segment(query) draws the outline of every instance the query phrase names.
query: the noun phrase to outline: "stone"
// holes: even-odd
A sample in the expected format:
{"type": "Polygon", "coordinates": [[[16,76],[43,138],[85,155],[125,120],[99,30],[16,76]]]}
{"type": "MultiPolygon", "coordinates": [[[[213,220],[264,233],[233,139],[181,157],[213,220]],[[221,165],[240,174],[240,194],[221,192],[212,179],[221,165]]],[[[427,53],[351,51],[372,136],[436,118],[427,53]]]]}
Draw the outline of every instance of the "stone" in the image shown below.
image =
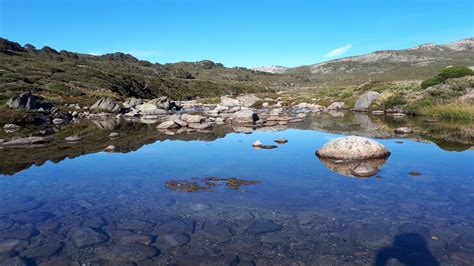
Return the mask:
{"type": "MultiPolygon", "coordinates": [[[[133,233],[129,231],[121,230],[117,231],[116,231],[111,234],[113,239],[116,243],[123,244],[135,244],[150,245],[153,241],[153,237],[149,235],[137,234],[133,233]]],[[[138,230],[140,229],[142,228],[138,228],[138,230]]]]}
{"type": "Polygon", "coordinates": [[[123,106],[126,108],[135,108],[137,106],[142,104],[144,100],[135,98],[131,98],[127,100],[123,103],[123,106]]]}
{"type": "Polygon", "coordinates": [[[3,127],[6,132],[8,133],[13,132],[21,128],[19,127],[21,126],[14,124],[5,124],[3,127]]]}
{"type": "Polygon", "coordinates": [[[212,123],[208,122],[203,122],[205,123],[188,123],[188,127],[192,129],[203,130],[212,128],[212,123]]]}
{"type": "Polygon", "coordinates": [[[43,144],[51,141],[51,139],[44,137],[29,137],[25,138],[20,138],[11,140],[3,143],[2,145],[5,146],[19,146],[28,145],[43,144]]]}
{"type": "Polygon", "coordinates": [[[4,240],[0,240],[0,252],[5,252],[14,250],[18,248],[23,248],[27,246],[28,245],[28,241],[19,239],[6,239],[4,240]]]}
{"type": "Polygon", "coordinates": [[[160,235],[158,239],[158,244],[160,248],[172,248],[179,247],[185,245],[190,242],[190,238],[188,235],[180,233],[170,233],[172,234],[168,234],[160,235]]]}
{"type": "Polygon", "coordinates": [[[419,172],[416,171],[412,171],[408,173],[409,175],[414,176],[419,176],[423,175],[419,172]]]}
{"type": "Polygon", "coordinates": [[[245,232],[255,235],[260,235],[278,231],[283,227],[271,221],[265,220],[260,220],[262,221],[257,221],[253,223],[245,229],[245,232]]]}
{"type": "Polygon", "coordinates": [[[274,140],[274,142],[278,143],[279,144],[284,144],[288,142],[288,140],[284,138],[282,138],[274,140]]]}
{"type": "Polygon", "coordinates": [[[195,227],[195,223],[193,220],[189,219],[176,219],[178,220],[173,220],[164,222],[158,225],[155,230],[158,235],[163,235],[167,234],[180,233],[188,235],[191,235],[194,231],[195,227]]]}
{"type": "Polygon", "coordinates": [[[241,123],[254,123],[259,120],[259,118],[257,114],[252,110],[240,110],[242,111],[238,111],[233,114],[232,115],[232,122],[241,123]]]}
{"type": "Polygon", "coordinates": [[[113,132],[109,134],[109,138],[114,139],[114,138],[118,138],[119,137],[119,133],[115,132],[113,132]]]}
{"type": "Polygon", "coordinates": [[[20,94],[9,99],[7,103],[7,107],[12,108],[24,108],[28,110],[38,109],[38,105],[37,102],[38,98],[35,96],[29,91],[20,94]]]}
{"type": "Polygon", "coordinates": [[[240,106],[240,104],[239,100],[231,98],[227,96],[222,96],[221,99],[221,105],[228,107],[233,107],[240,106]]]}
{"type": "Polygon", "coordinates": [[[185,122],[190,123],[200,123],[205,121],[205,117],[204,117],[200,115],[194,115],[186,114],[182,114],[180,119],[185,122]]]}
{"type": "Polygon", "coordinates": [[[111,112],[117,112],[120,110],[120,106],[116,103],[114,99],[110,98],[100,98],[95,104],[90,107],[90,109],[101,110],[111,112]]]}
{"type": "Polygon", "coordinates": [[[68,142],[77,142],[83,139],[81,138],[83,137],[78,136],[69,136],[65,138],[65,141],[68,142]]]}
{"type": "Polygon", "coordinates": [[[413,129],[406,127],[398,127],[400,128],[396,128],[394,131],[395,134],[410,134],[414,132],[413,129]]]}
{"type": "Polygon", "coordinates": [[[334,139],[324,145],[323,147],[316,151],[316,155],[320,158],[325,158],[347,160],[353,160],[376,159],[385,158],[389,156],[390,152],[381,144],[373,140],[362,137],[354,136],[347,136],[334,139]]]}
{"type": "Polygon", "coordinates": [[[330,110],[340,110],[344,108],[345,104],[344,102],[335,102],[331,104],[325,109],[330,110]]]}
{"type": "Polygon", "coordinates": [[[95,253],[97,256],[110,262],[122,262],[126,261],[133,262],[141,261],[155,256],[159,254],[159,251],[154,247],[145,245],[135,244],[129,244],[125,245],[119,245],[107,246],[99,247],[95,249],[95,253]]]}
{"type": "Polygon", "coordinates": [[[263,144],[260,140],[256,140],[252,145],[252,147],[259,147],[263,146],[263,144]]]}
{"type": "Polygon", "coordinates": [[[105,149],[104,147],[104,151],[109,152],[114,152],[116,150],[116,146],[112,145],[107,146],[105,149]]]}
{"type": "Polygon", "coordinates": [[[149,103],[146,103],[136,106],[136,109],[141,112],[148,113],[152,111],[156,110],[159,108],[154,104],[149,103]]]}
{"type": "Polygon", "coordinates": [[[62,124],[66,123],[66,120],[65,120],[61,118],[56,118],[52,120],[53,124],[62,124]]]}
{"type": "Polygon", "coordinates": [[[170,120],[163,122],[157,126],[156,125],[156,129],[174,129],[181,128],[179,127],[181,126],[173,121],[170,120]]]}
{"type": "Polygon", "coordinates": [[[247,95],[243,95],[236,97],[236,100],[238,100],[241,106],[248,107],[252,106],[254,104],[258,101],[261,101],[261,99],[253,94],[245,94],[247,95]]]}
{"type": "Polygon", "coordinates": [[[179,119],[174,119],[173,122],[174,122],[180,126],[181,127],[187,127],[188,125],[188,123],[179,119]]]}
{"type": "Polygon", "coordinates": [[[73,228],[70,232],[70,238],[73,243],[79,248],[82,248],[90,246],[104,242],[108,240],[108,236],[102,233],[100,233],[88,227],[83,227],[85,228],[73,228]]]}
{"type": "Polygon", "coordinates": [[[381,110],[373,110],[371,113],[375,115],[381,115],[385,114],[385,111],[381,110]]]}
{"type": "Polygon", "coordinates": [[[359,112],[366,112],[368,111],[368,107],[372,104],[373,101],[377,100],[380,96],[380,94],[376,92],[372,91],[368,91],[360,96],[359,97],[355,102],[353,110],[359,112]]]}
{"type": "Polygon", "coordinates": [[[352,176],[353,175],[357,177],[369,177],[374,175],[377,174],[378,170],[378,169],[373,167],[373,164],[363,162],[357,166],[352,172],[352,176]]]}

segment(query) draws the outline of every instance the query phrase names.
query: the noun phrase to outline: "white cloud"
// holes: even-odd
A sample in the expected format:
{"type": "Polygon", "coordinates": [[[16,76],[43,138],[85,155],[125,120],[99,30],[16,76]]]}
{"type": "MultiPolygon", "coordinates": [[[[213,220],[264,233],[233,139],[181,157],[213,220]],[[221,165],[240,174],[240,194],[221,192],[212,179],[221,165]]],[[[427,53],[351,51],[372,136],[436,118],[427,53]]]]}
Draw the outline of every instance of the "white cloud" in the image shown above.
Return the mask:
{"type": "Polygon", "coordinates": [[[345,53],[352,48],[352,44],[347,44],[347,45],[337,48],[331,51],[325,55],[323,56],[327,58],[331,57],[335,57],[343,55],[345,53]]]}

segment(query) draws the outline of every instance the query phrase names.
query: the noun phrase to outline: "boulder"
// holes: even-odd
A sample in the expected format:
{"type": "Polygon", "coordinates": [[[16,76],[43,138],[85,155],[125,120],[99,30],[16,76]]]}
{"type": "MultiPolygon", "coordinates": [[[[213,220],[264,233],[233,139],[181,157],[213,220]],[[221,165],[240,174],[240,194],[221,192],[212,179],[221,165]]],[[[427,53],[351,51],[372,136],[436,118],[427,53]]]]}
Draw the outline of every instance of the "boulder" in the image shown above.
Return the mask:
{"type": "Polygon", "coordinates": [[[120,109],[119,103],[118,105],[113,98],[100,98],[95,104],[90,107],[90,109],[101,110],[111,112],[118,112],[120,109]]]}
{"type": "Polygon", "coordinates": [[[254,123],[259,120],[259,118],[257,114],[252,110],[242,110],[232,114],[232,121],[238,123],[254,123]]]}
{"type": "Polygon", "coordinates": [[[109,138],[114,139],[114,138],[118,138],[119,137],[119,133],[115,132],[113,132],[109,134],[109,138]]]}
{"type": "Polygon", "coordinates": [[[400,128],[396,128],[394,131],[395,134],[410,134],[414,132],[414,130],[410,128],[406,127],[398,127],[400,128]]]}
{"type": "Polygon", "coordinates": [[[131,98],[129,99],[123,103],[123,106],[126,108],[134,108],[139,105],[143,104],[143,100],[141,99],[133,98],[131,98]]]}
{"type": "Polygon", "coordinates": [[[21,128],[19,127],[21,126],[14,124],[5,124],[4,127],[3,127],[6,132],[13,132],[21,128]]]}
{"type": "Polygon", "coordinates": [[[378,168],[373,166],[373,164],[366,162],[361,162],[354,170],[353,168],[352,175],[353,175],[357,177],[369,177],[374,175],[377,174],[378,170],[378,168]]]}
{"type": "Polygon", "coordinates": [[[29,91],[25,92],[13,97],[8,100],[7,105],[10,108],[24,108],[28,110],[38,109],[38,106],[37,102],[38,98],[35,96],[29,91]]]}
{"type": "Polygon", "coordinates": [[[340,110],[344,108],[345,104],[344,102],[335,102],[331,104],[325,109],[330,110],[340,110]]]}
{"type": "Polygon", "coordinates": [[[157,126],[156,125],[156,129],[175,129],[180,128],[180,125],[171,120],[169,120],[164,122],[163,122],[157,126]]]}
{"type": "Polygon", "coordinates": [[[231,98],[227,96],[222,96],[221,99],[221,105],[229,107],[233,107],[240,106],[240,104],[239,100],[231,98]]]}
{"type": "Polygon", "coordinates": [[[252,106],[254,104],[258,101],[262,100],[261,99],[253,94],[245,94],[247,95],[243,95],[236,97],[236,100],[238,100],[241,106],[248,107],[252,106]]]}
{"type": "Polygon", "coordinates": [[[113,145],[111,145],[107,146],[105,149],[104,147],[104,151],[109,152],[114,152],[117,148],[117,147],[113,145]]]}
{"type": "Polygon", "coordinates": [[[192,129],[203,130],[212,128],[212,123],[206,122],[204,123],[188,123],[188,127],[192,129]]]}
{"type": "Polygon", "coordinates": [[[204,117],[200,115],[194,115],[186,114],[182,114],[181,116],[181,120],[188,123],[200,123],[205,121],[205,117],[204,117]]]}
{"type": "Polygon", "coordinates": [[[332,140],[316,151],[316,155],[320,158],[338,159],[345,160],[355,160],[376,159],[385,158],[389,156],[390,152],[381,144],[373,140],[362,137],[354,136],[348,136],[346,137],[342,137],[332,140]]]}
{"type": "Polygon", "coordinates": [[[360,96],[356,101],[353,110],[355,111],[362,112],[366,112],[368,111],[368,107],[372,104],[373,101],[377,100],[380,96],[380,94],[376,92],[372,91],[368,91],[360,96]]]}
{"type": "Polygon", "coordinates": [[[69,136],[65,138],[65,141],[68,142],[76,142],[81,140],[82,138],[79,136],[69,136]]]}

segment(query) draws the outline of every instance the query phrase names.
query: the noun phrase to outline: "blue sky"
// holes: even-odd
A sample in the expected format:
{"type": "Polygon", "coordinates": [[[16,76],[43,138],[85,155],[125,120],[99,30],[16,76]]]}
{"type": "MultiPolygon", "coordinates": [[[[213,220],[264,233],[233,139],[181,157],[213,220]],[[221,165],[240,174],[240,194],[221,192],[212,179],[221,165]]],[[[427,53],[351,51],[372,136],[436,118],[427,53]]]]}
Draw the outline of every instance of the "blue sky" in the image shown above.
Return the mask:
{"type": "Polygon", "coordinates": [[[162,63],[208,59],[230,66],[254,67],[264,65],[276,65],[295,66],[314,63],[345,56],[363,54],[377,50],[406,48],[427,42],[444,43],[474,36],[474,8],[472,0],[365,0],[358,1],[344,0],[311,1],[295,0],[201,0],[114,1],[104,0],[42,0],[0,0],[0,36],[23,44],[30,43],[40,48],[46,44],[56,49],[98,54],[119,51],[130,53],[141,59],[162,63]]]}

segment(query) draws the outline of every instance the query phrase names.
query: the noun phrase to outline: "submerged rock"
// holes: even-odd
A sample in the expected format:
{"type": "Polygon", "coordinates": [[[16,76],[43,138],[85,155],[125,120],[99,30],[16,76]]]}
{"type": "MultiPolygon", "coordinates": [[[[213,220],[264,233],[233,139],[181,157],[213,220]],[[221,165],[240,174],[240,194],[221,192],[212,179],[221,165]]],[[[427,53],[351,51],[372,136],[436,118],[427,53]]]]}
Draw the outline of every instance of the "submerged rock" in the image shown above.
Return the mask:
{"type": "Polygon", "coordinates": [[[190,238],[188,235],[180,233],[173,233],[169,234],[159,235],[158,243],[160,248],[172,248],[179,247],[185,245],[190,242],[190,238]]]}
{"type": "Polygon", "coordinates": [[[282,138],[274,140],[274,142],[278,143],[279,144],[284,144],[288,142],[288,140],[284,138],[282,138]]]}
{"type": "Polygon", "coordinates": [[[263,220],[255,222],[249,226],[245,229],[245,232],[250,233],[248,234],[259,235],[278,231],[283,227],[271,221],[263,220]]]}
{"type": "Polygon", "coordinates": [[[345,160],[356,160],[387,158],[391,153],[381,144],[373,140],[362,137],[354,136],[347,136],[334,139],[324,145],[323,147],[316,151],[316,155],[320,158],[340,159],[345,160]]]}
{"type": "Polygon", "coordinates": [[[101,247],[94,249],[97,256],[106,260],[110,262],[120,262],[125,261],[134,262],[139,261],[156,256],[159,252],[155,247],[137,244],[129,244],[125,245],[116,245],[105,247],[101,247]]]}
{"type": "Polygon", "coordinates": [[[79,248],[87,247],[93,245],[104,242],[108,240],[108,237],[104,234],[98,232],[88,227],[84,227],[86,228],[73,228],[70,233],[70,237],[73,243],[79,248]]]}

